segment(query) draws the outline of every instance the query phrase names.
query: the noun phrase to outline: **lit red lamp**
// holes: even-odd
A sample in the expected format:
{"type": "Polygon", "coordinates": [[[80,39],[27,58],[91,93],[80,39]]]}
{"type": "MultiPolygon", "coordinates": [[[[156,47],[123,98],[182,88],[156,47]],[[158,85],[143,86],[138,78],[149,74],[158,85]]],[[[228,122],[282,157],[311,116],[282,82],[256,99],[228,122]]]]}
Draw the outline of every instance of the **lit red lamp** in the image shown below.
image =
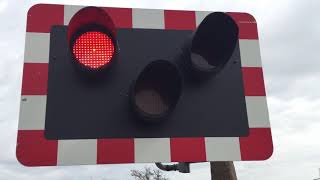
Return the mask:
{"type": "Polygon", "coordinates": [[[78,37],[73,45],[72,49],[73,55],[74,53],[75,58],[78,62],[91,69],[98,69],[110,63],[115,51],[115,48],[111,38],[108,35],[98,31],[90,31],[84,33],[78,37]]]}
{"type": "Polygon", "coordinates": [[[72,58],[81,69],[92,71],[100,71],[105,69],[111,65],[113,60],[114,60],[117,52],[116,34],[115,27],[112,20],[109,16],[103,9],[95,7],[86,7],[77,12],[72,18],[68,26],[68,39],[70,50],[72,54],[72,58]]]}

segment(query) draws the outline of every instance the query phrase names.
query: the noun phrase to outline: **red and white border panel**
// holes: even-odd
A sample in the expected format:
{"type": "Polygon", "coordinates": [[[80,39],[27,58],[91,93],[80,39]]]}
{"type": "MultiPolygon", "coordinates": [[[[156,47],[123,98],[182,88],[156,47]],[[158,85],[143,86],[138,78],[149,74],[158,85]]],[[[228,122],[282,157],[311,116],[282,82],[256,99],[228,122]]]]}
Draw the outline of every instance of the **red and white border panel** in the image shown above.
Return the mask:
{"type": "MultiPolygon", "coordinates": [[[[50,30],[51,25],[67,25],[73,14],[83,7],[73,6],[38,4],[30,8],[28,13],[23,76],[20,114],[16,153],[19,162],[27,166],[47,166],[93,164],[126,163],[155,162],[193,162],[212,161],[263,160],[267,159],[272,155],[273,149],[267,106],[266,96],[260,54],[256,21],[251,15],[244,13],[228,13],[235,19],[240,29],[239,39],[242,69],[250,131],[250,135],[246,137],[211,137],[189,138],[151,138],[105,139],[57,140],[47,140],[44,136],[48,73],[50,30]]],[[[109,8],[104,8],[112,18],[117,28],[137,28],[160,29],[195,30],[197,26],[209,12],[141,9],[119,8],[109,8]]]]}

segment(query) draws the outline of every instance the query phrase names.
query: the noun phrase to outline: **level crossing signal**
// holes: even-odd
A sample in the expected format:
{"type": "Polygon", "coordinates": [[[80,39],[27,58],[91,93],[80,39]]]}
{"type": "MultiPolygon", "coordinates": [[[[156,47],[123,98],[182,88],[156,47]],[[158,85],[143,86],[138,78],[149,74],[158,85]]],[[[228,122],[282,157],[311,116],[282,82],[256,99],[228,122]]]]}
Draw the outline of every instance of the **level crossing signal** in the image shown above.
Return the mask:
{"type": "Polygon", "coordinates": [[[28,14],[24,68],[22,87],[22,94],[17,147],[17,158],[22,164],[30,166],[125,163],[146,162],[194,162],[228,160],[264,160],[272,155],[272,143],[259,50],[256,23],[253,16],[243,13],[205,12],[161,10],[91,7],[40,4],[31,7],[28,14]]]}

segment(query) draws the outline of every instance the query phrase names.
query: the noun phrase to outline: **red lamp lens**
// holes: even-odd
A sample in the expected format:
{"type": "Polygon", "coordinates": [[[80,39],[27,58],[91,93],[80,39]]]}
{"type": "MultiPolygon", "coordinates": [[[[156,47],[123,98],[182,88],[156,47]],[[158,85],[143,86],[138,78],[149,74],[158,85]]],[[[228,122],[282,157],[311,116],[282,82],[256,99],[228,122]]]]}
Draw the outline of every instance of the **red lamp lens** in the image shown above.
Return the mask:
{"type": "Polygon", "coordinates": [[[98,31],[90,31],[84,33],[78,37],[73,45],[73,53],[78,61],[85,66],[91,69],[97,69],[109,63],[113,56],[115,49],[114,45],[111,38],[106,34],[98,31]]]}

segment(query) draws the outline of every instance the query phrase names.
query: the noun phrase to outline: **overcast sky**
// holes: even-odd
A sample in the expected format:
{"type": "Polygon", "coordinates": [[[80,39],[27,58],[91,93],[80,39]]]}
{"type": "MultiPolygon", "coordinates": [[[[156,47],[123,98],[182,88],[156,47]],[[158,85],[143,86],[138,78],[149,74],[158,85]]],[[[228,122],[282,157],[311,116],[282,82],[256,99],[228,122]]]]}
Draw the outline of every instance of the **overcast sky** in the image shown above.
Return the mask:
{"type": "MultiPolygon", "coordinates": [[[[320,168],[320,61],[319,53],[320,43],[320,15],[319,11],[320,1],[278,0],[249,1],[245,0],[230,1],[224,0],[158,0],[103,0],[75,0],[37,1],[0,0],[0,93],[0,179],[26,179],[41,180],[46,179],[83,180],[122,179],[132,179],[129,175],[129,169],[139,169],[145,166],[154,166],[151,164],[111,165],[27,168],[19,164],[15,157],[15,151],[21,88],[26,19],[27,10],[34,4],[41,2],[46,3],[92,5],[105,6],[168,9],[222,11],[228,11],[247,12],[255,16],[258,23],[261,53],[268,98],[268,103],[274,143],[274,154],[268,161],[258,162],[235,162],[239,180],[304,180],[310,180],[319,177],[318,168],[320,168]]],[[[190,174],[166,173],[172,179],[201,179],[206,180],[210,179],[208,163],[192,165],[190,174]]]]}

